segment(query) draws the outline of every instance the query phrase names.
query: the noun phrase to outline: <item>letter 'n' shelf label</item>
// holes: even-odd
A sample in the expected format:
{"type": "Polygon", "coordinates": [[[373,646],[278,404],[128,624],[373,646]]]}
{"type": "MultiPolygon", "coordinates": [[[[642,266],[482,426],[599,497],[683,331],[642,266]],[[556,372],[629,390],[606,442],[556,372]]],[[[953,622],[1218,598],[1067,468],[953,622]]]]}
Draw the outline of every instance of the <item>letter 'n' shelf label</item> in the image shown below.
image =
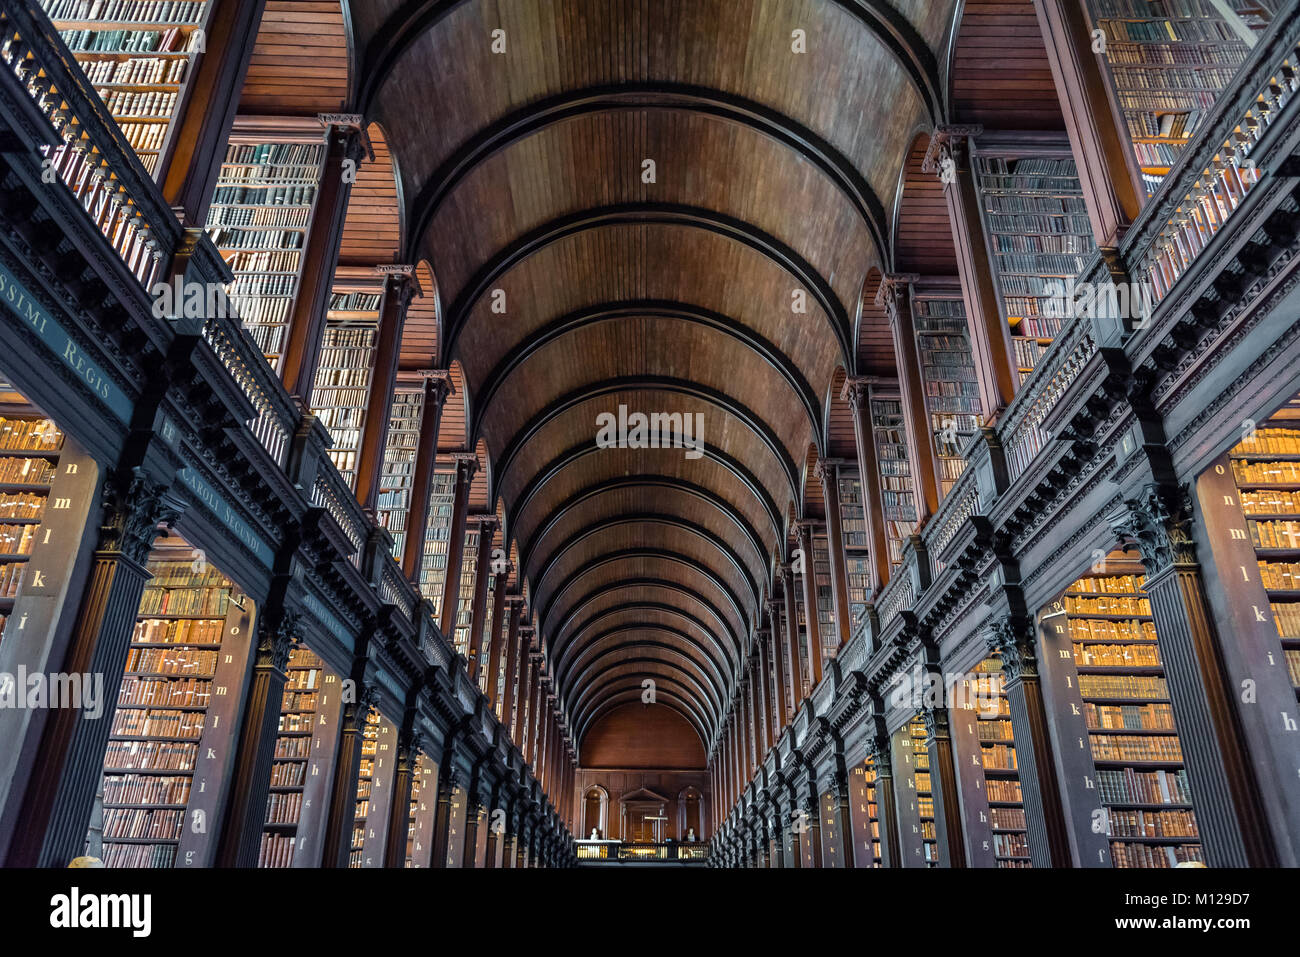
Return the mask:
{"type": "Polygon", "coordinates": [[[94,393],[120,422],[129,423],[134,406],[128,398],[111,380],[101,367],[92,361],[72,339],[58,322],[39,303],[25,286],[17,280],[9,270],[0,263],[0,300],[34,332],[39,340],[94,393]]]}

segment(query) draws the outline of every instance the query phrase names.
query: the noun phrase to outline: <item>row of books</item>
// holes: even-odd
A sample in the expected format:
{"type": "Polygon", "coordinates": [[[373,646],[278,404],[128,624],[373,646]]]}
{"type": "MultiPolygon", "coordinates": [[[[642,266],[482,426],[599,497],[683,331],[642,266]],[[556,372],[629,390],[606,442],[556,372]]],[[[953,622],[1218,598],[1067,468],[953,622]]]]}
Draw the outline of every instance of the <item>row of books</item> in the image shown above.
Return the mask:
{"type": "Polygon", "coordinates": [[[1198,67],[1207,64],[1239,65],[1244,59],[1244,51],[1234,45],[1197,46],[1173,44],[1107,43],[1106,54],[1110,64],[1163,68],[1182,65],[1198,67]]]}
{"type": "Polygon", "coordinates": [[[1113,837],[1166,837],[1195,838],[1199,836],[1194,813],[1189,810],[1150,810],[1140,809],[1112,810],[1108,812],[1108,834],[1113,837]]]}
{"type": "Polygon", "coordinates": [[[49,419],[33,419],[0,417],[0,451],[57,451],[62,447],[63,434],[49,419]]]}
{"type": "Polygon", "coordinates": [[[1146,641],[1154,644],[1156,636],[1153,623],[1149,620],[1136,619],[1128,620],[1107,620],[1071,618],[1068,624],[1068,631],[1071,639],[1077,642],[1116,641],[1146,641]]]}
{"type": "Polygon", "coordinates": [[[175,109],[177,97],[175,92],[163,90],[141,91],[111,90],[100,90],[101,98],[111,113],[118,117],[126,115],[137,117],[157,117],[161,119],[169,119],[175,109]]]}
{"type": "Polygon", "coordinates": [[[139,613],[146,616],[157,615],[192,615],[216,618],[225,616],[229,602],[229,591],[225,589],[199,588],[171,588],[145,587],[139,613]]]}
{"type": "Polygon", "coordinates": [[[1094,759],[1100,761],[1143,761],[1181,763],[1183,759],[1180,742],[1175,735],[1150,735],[1144,736],[1097,734],[1090,737],[1094,759]]]}
{"type": "Polygon", "coordinates": [[[88,79],[94,86],[101,89],[108,86],[178,85],[183,81],[187,71],[188,59],[173,57],[132,57],[124,60],[105,59],[85,61],[81,65],[88,79]]]}
{"type": "Polygon", "coordinates": [[[1174,730],[1174,719],[1171,705],[1167,703],[1157,703],[1138,705],[1113,705],[1084,702],[1085,721],[1090,730],[1174,730]]]}
{"type": "Polygon", "coordinates": [[[1231,463],[1234,477],[1238,484],[1284,485],[1289,484],[1300,484],[1300,461],[1285,461],[1251,462],[1233,459],[1231,463]]]}
{"type": "Polygon", "coordinates": [[[176,844],[116,844],[105,842],[103,860],[106,868],[170,868],[174,866],[177,848],[176,844]]]}
{"type": "Polygon", "coordinates": [[[103,778],[103,802],[108,805],[123,804],[183,805],[188,802],[191,786],[191,779],[189,775],[171,776],[127,774],[108,774],[103,778]]]}
{"type": "Polygon", "coordinates": [[[1284,455],[1300,454],[1300,430],[1272,427],[1257,428],[1245,436],[1233,450],[1233,455],[1279,454],[1284,455]]]}
{"type": "Polygon", "coordinates": [[[1270,607],[1280,637],[1300,639],[1300,603],[1291,603],[1271,602],[1270,607]]]}
{"type": "Polygon", "coordinates": [[[42,7],[51,20],[88,20],[121,21],[137,23],[162,23],[195,24],[202,22],[207,0],[42,0],[42,7]]]}
{"type": "Polygon", "coordinates": [[[281,736],[277,738],[274,754],[274,758],[283,760],[296,759],[306,759],[310,753],[310,737],[281,736]]]}
{"type": "Polygon", "coordinates": [[[1106,699],[1124,699],[1163,700],[1169,698],[1165,678],[1158,676],[1111,675],[1079,675],[1079,690],[1085,698],[1106,699]]]}
{"type": "Polygon", "coordinates": [[[1145,804],[1191,804],[1191,791],[1186,770],[1165,770],[1143,771],[1130,768],[1120,769],[1097,769],[1097,782],[1100,801],[1108,805],[1145,804]]]}
{"type": "Polygon", "coordinates": [[[982,767],[986,769],[1003,770],[1015,770],[1017,766],[1016,752],[1013,746],[1004,744],[996,744],[981,748],[981,757],[982,767]]]}
{"type": "Polygon", "coordinates": [[[51,484],[56,471],[54,465],[49,459],[8,456],[0,455],[0,483],[47,486],[51,484]]]}
{"type": "MultiPolygon", "coordinates": [[[[232,181],[236,179],[233,175],[220,181],[213,194],[213,205],[219,209],[231,207],[251,207],[255,208],[270,207],[299,208],[307,210],[308,216],[318,188],[315,183],[282,184],[278,185],[238,185],[232,181]]],[[[237,178],[247,180],[248,176],[237,178]]]]}
{"type": "Polygon", "coordinates": [[[1200,844],[1187,844],[1163,846],[1117,841],[1111,844],[1112,858],[1116,867],[1131,868],[1175,868],[1179,863],[1192,862],[1203,862],[1203,852],[1200,844]]]}
{"type": "Polygon", "coordinates": [[[39,526],[31,524],[0,524],[0,555],[29,555],[36,538],[36,533],[39,526]]]}
{"type": "Polygon", "coordinates": [[[1260,560],[1258,564],[1262,582],[1267,589],[1274,590],[1300,590],[1300,563],[1269,562],[1260,560]]]}
{"type": "Polygon", "coordinates": [[[170,28],[165,30],[93,30],[87,29],[61,30],[60,34],[71,53],[135,53],[196,52],[202,42],[197,31],[188,35],[180,29],[170,28]]]}
{"type": "Polygon", "coordinates": [[[266,824],[294,824],[298,823],[302,807],[303,796],[301,792],[274,792],[268,795],[266,824]]]}
{"type": "Polygon", "coordinates": [[[306,771],[306,762],[298,760],[281,760],[273,764],[270,782],[270,787],[302,787],[305,781],[306,771]]]}
{"type": "Polygon", "coordinates": [[[267,831],[262,833],[257,867],[262,868],[286,868],[292,865],[296,840],[296,836],[279,834],[267,831]]]}
{"type": "Polygon", "coordinates": [[[46,503],[46,495],[28,492],[19,493],[0,493],[0,520],[37,519],[41,517],[46,503]]]}
{"type": "Polygon", "coordinates": [[[210,702],[211,681],[198,678],[185,679],[180,681],[158,678],[152,679],[128,675],[124,678],[118,700],[119,706],[136,705],[153,705],[174,708],[207,707],[210,702]]]}
{"type": "Polygon", "coordinates": [[[0,598],[12,598],[16,597],[23,581],[26,565],[22,563],[15,562],[0,564],[0,598]]]}
{"type": "Polygon", "coordinates": [[[1279,549],[1293,549],[1300,548],[1300,521],[1284,520],[1275,520],[1261,521],[1252,519],[1247,521],[1247,526],[1250,533],[1252,544],[1258,548],[1279,549]]]}
{"type": "Polygon", "coordinates": [[[278,229],[303,229],[309,225],[310,209],[302,206],[285,205],[275,206],[255,206],[221,205],[211,210],[207,224],[209,229],[216,227],[245,227],[259,230],[278,229]]]}
{"type": "Polygon", "coordinates": [[[128,652],[126,667],[130,672],[150,672],[164,674],[196,674],[209,678],[216,668],[217,658],[217,650],[205,650],[181,647],[175,649],[145,648],[133,647],[128,652]]]}
{"type": "Polygon", "coordinates": [[[1149,598],[1116,594],[1094,598],[1065,596],[1065,606],[1068,613],[1083,615],[1127,615],[1146,616],[1151,614],[1149,598]]]}
{"type": "Polygon", "coordinates": [[[1243,491],[1239,493],[1239,502],[1245,515],[1290,513],[1300,516],[1300,491],[1269,489],[1256,491],[1243,491]]]}
{"type": "Polygon", "coordinates": [[[1047,350],[1047,346],[1041,343],[1037,339],[1016,337],[1012,339],[1016,363],[1019,368],[1032,370],[1047,350]]]}
{"type": "Polygon", "coordinates": [[[1128,91],[1149,89],[1202,90],[1209,88],[1215,90],[1225,87],[1231,80],[1236,71],[1231,68],[1201,68],[1196,70],[1156,72],[1142,69],[1112,69],[1111,74],[1118,89],[1128,91]]]}
{"type": "Polygon", "coordinates": [[[122,709],[115,713],[111,734],[117,735],[143,737],[197,739],[201,736],[204,723],[204,714],[196,712],[160,708],[143,710],[135,709],[122,709]]]}
{"type": "Polygon", "coordinates": [[[197,755],[197,745],[192,743],[133,740],[129,741],[110,741],[106,752],[105,770],[172,770],[185,771],[193,769],[197,755]]]}
{"type": "Polygon", "coordinates": [[[1156,645],[1152,643],[1115,645],[1099,644],[1074,644],[1073,649],[1074,662],[1080,667],[1159,667],[1161,663],[1156,645]]]}
{"type": "Polygon", "coordinates": [[[105,808],[103,820],[103,833],[105,838],[135,839],[148,838],[167,840],[179,840],[184,816],[183,810],[148,808],[105,808]]]}
{"type": "Polygon", "coordinates": [[[208,231],[213,243],[224,249],[249,250],[271,249],[276,250],[290,250],[299,249],[303,246],[304,234],[301,229],[288,229],[284,228],[256,230],[224,226],[209,226],[208,231]]]}
{"type": "Polygon", "coordinates": [[[1165,43],[1177,42],[1208,43],[1224,41],[1234,44],[1242,42],[1228,24],[1214,17],[1206,16],[1193,19],[1154,19],[1146,20],[1099,18],[1097,27],[1102,30],[1108,44],[1114,42],[1165,43]]]}

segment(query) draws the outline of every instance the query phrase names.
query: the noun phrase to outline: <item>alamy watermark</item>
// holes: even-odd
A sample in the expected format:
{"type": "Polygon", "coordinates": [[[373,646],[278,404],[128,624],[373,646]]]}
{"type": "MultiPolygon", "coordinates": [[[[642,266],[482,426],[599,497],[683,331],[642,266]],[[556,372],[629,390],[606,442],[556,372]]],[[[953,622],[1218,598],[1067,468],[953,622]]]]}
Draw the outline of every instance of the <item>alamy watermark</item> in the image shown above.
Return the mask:
{"type": "Polygon", "coordinates": [[[0,672],[0,709],[74,709],[83,710],[87,719],[96,720],[104,714],[103,674],[97,673],[28,673],[26,666],[20,664],[16,673],[0,672]]]}
{"type": "Polygon", "coordinates": [[[1070,319],[1099,318],[1124,320],[1131,329],[1142,329],[1150,320],[1155,305],[1150,284],[1143,282],[1105,282],[1101,283],[1077,282],[1073,277],[1063,281],[1054,279],[1045,285],[1043,295],[1047,297],[1042,306],[1043,315],[1048,318],[1070,319]]]}
{"type": "Polygon", "coordinates": [[[638,412],[629,413],[627,405],[619,404],[617,413],[603,412],[596,416],[596,443],[599,448],[655,449],[684,448],[686,459],[700,459],[704,453],[704,413],[653,412],[649,414],[638,412]]]}

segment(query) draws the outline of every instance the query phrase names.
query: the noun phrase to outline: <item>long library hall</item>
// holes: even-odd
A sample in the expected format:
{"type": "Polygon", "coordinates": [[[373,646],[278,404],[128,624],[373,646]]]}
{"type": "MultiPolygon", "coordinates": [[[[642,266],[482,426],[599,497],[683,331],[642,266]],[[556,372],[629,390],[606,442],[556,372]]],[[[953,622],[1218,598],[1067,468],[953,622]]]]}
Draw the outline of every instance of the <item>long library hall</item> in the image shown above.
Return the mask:
{"type": "Polygon", "coordinates": [[[8,868],[189,869],[1074,869],[1300,867],[1300,82],[1299,0],[0,0],[0,863],[8,868]]]}

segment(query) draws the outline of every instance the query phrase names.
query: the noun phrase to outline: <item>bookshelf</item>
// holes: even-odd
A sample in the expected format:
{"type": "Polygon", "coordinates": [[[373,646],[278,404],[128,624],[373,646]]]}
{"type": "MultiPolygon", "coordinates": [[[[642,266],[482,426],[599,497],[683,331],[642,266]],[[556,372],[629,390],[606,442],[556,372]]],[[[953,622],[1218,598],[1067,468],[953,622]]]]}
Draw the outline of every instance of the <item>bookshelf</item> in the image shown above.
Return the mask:
{"type": "Polygon", "coordinates": [[[206,229],[235,276],[227,291],[230,303],[250,335],[277,373],[301,276],[302,256],[313,215],[325,150],[323,128],[313,141],[306,134],[277,136],[273,133],[241,132],[237,119],[214,190],[206,229]]]}
{"type": "Polygon", "coordinates": [[[1061,329],[1069,313],[1068,290],[1096,248],[1077,171],[1066,140],[1052,147],[1028,144],[1018,147],[994,143],[977,149],[972,160],[1002,319],[1009,324],[1014,361],[1022,384],[1061,329]]]}
{"type": "Polygon", "coordinates": [[[383,866],[391,801],[389,797],[396,763],[396,728],[373,707],[367,714],[362,744],[362,755],[356,793],[356,806],[348,866],[353,869],[383,866]]]}
{"type": "Polygon", "coordinates": [[[403,557],[411,499],[411,492],[418,448],[419,433],[424,401],[423,387],[396,387],[392,400],[379,489],[376,501],[377,523],[388,531],[393,541],[392,555],[399,563],[403,557]]]}
{"type": "Polygon", "coordinates": [[[453,646],[458,653],[466,656],[470,653],[473,604],[478,571],[477,564],[480,534],[480,527],[473,523],[467,523],[462,554],[461,571],[452,638],[453,646]]]}
{"type": "Polygon", "coordinates": [[[379,319],[383,296],[380,283],[340,283],[336,281],[332,291],[310,405],[330,434],[334,444],[328,453],[349,488],[355,488],[359,452],[364,428],[376,351],[379,319]]]}
{"type": "Polygon", "coordinates": [[[982,417],[976,369],[970,345],[964,304],[959,286],[928,285],[914,288],[912,297],[916,335],[925,391],[925,402],[934,444],[941,497],[946,495],[966,467],[961,451],[967,439],[977,431],[982,417]]]}
{"type": "Polygon", "coordinates": [[[290,654],[272,766],[267,809],[257,867],[280,868],[293,866],[305,802],[310,810],[310,796],[303,798],[313,752],[319,750],[316,740],[323,734],[332,735],[334,722],[327,718],[328,704],[324,699],[337,683],[336,676],[327,670],[317,656],[305,648],[293,648],[290,654]]]}
{"type": "Polygon", "coordinates": [[[20,400],[0,402],[0,644],[4,641],[6,623],[20,595],[30,560],[39,540],[53,486],[58,477],[58,466],[64,445],[64,436],[53,421],[37,413],[4,383],[0,382],[0,398],[20,400]]]}
{"type": "Polygon", "coordinates": [[[1272,16],[1255,0],[1226,0],[1236,16],[1236,24],[1224,17],[1213,0],[1087,0],[1096,27],[1105,37],[1104,58],[1116,102],[1124,120],[1148,196],[1156,191],[1201,122],[1247,56],[1255,34],[1265,27],[1272,16]]]}
{"type": "Polygon", "coordinates": [[[812,532],[813,554],[812,559],[819,631],[821,642],[821,655],[824,669],[826,661],[835,657],[839,643],[839,634],[835,619],[834,596],[831,576],[830,553],[827,535],[824,526],[812,532]]]}
{"type": "Polygon", "coordinates": [[[1005,679],[999,658],[991,657],[979,662],[961,684],[966,697],[961,707],[949,708],[954,748],[960,756],[956,762],[963,806],[968,853],[970,866],[994,866],[1000,868],[1023,868],[1031,866],[1027,826],[1008,698],[1004,690],[1005,679]]]}
{"type": "Polygon", "coordinates": [[[1113,552],[1102,574],[1090,574],[1079,579],[1061,596],[1068,638],[1098,795],[1106,811],[1106,834],[1112,866],[1119,868],[1170,868],[1182,861],[1203,861],[1190,787],[1175,723],[1141,566],[1113,552]]]}
{"type": "Polygon", "coordinates": [[[432,603],[432,614],[436,621],[440,617],[444,583],[446,579],[452,509],[454,505],[456,475],[454,471],[436,471],[431,479],[430,498],[425,534],[426,538],[419,573],[420,593],[432,603]]]}
{"type": "Polygon", "coordinates": [[[160,168],[159,158],[167,151],[177,117],[183,115],[187,87],[204,46],[206,25],[213,5],[206,0],[41,0],[41,5],[146,170],[156,177],[160,168]]]}
{"type": "Polygon", "coordinates": [[[940,865],[929,766],[929,754],[926,745],[927,735],[923,719],[919,713],[912,716],[905,725],[893,734],[891,741],[902,857],[901,866],[935,868],[940,865]]]}
{"type": "Polygon", "coordinates": [[[855,863],[858,867],[882,867],[880,828],[876,795],[876,772],[872,758],[868,757],[864,762],[854,767],[850,776],[851,816],[853,828],[855,863]]]}
{"type": "Polygon", "coordinates": [[[481,625],[481,637],[476,680],[480,690],[486,697],[489,689],[489,682],[495,683],[495,676],[489,674],[492,657],[493,642],[499,639],[493,634],[491,626],[495,609],[495,590],[496,576],[489,563],[489,568],[481,570],[487,577],[485,601],[483,612],[484,619],[481,625]]]}
{"type": "Polygon", "coordinates": [[[873,439],[876,445],[885,532],[891,569],[896,570],[902,565],[902,547],[916,526],[916,506],[906,442],[902,403],[896,389],[892,391],[879,391],[873,385],[870,396],[870,409],[873,439]]]}
{"type": "Polygon", "coordinates": [[[842,530],[845,554],[845,573],[848,591],[849,627],[850,635],[859,628],[866,613],[866,603],[872,598],[870,540],[871,536],[867,520],[867,502],[858,468],[852,465],[837,465],[842,530]]]}
{"type": "Polygon", "coordinates": [[[433,831],[436,805],[437,766],[422,752],[417,752],[414,759],[408,822],[408,834],[404,867],[410,869],[431,867],[432,862],[433,831]]]}
{"type": "Polygon", "coordinates": [[[1292,689],[1300,696],[1300,398],[1293,398],[1284,411],[1268,420],[1229,452],[1229,462],[1239,505],[1267,599],[1269,611],[1292,689]]]}
{"type": "Polygon", "coordinates": [[[805,592],[802,579],[812,561],[811,557],[805,556],[805,571],[798,572],[799,578],[794,589],[799,651],[798,650],[802,682],[800,692],[795,699],[795,706],[810,694],[812,689],[811,662],[808,645],[808,622],[804,598],[805,592]]]}
{"type": "Polygon", "coordinates": [[[155,547],[146,565],[151,577],[144,588],[103,764],[103,861],[107,867],[163,867],[200,865],[209,834],[186,824],[215,816],[217,801],[208,781],[207,761],[230,754],[239,703],[225,690],[242,686],[247,655],[222,653],[225,646],[247,647],[237,636],[248,634],[253,605],[224,575],[187,544],[168,542],[155,547]]]}

